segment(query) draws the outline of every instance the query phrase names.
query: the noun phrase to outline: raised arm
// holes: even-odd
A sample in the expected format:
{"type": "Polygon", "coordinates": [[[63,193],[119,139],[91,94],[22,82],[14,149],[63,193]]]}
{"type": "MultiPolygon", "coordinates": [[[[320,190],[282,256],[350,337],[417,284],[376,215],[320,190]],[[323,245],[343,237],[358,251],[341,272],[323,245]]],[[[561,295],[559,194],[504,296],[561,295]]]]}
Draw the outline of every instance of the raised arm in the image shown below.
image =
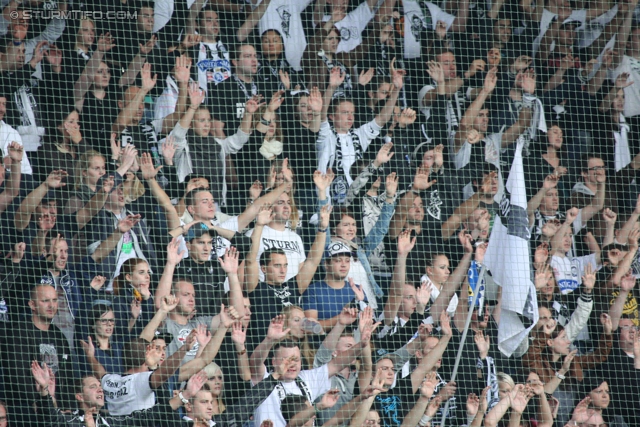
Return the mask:
{"type": "Polygon", "coordinates": [[[381,127],[382,127],[391,119],[399,94],[402,89],[405,72],[404,70],[399,70],[395,68],[395,58],[392,59],[390,66],[390,72],[392,80],[392,89],[382,109],[375,118],[376,123],[381,127]]]}
{"type": "Polygon", "coordinates": [[[424,355],[422,360],[411,374],[411,382],[414,393],[419,389],[425,377],[433,368],[441,358],[445,351],[452,336],[452,330],[449,317],[446,311],[442,311],[440,315],[440,324],[442,332],[442,335],[437,345],[426,355],[424,355]]]}
{"type": "Polygon", "coordinates": [[[157,76],[155,75],[151,79],[151,65],[148,63],[143,66],[141,72],[142,86],[135,95],[133,99],[121,110],[112,126],[112,132],[120,133],[129,123],[132,117],[134,117],[141,103],[143,103],[148,92],[155,87],[157,76]]]}
{"type": "Polygon", "coordinates": [[[284,315],[279,315],[272,319],[268,329],[267,335],[263,341],[255,348],[249,359],[249,365],[251,372],[251,380],[254,385],[259,383],[263,379],[265,372],[265,362],[273,345],[285,337],[289,333],[290,329],[284,329],[284,315]]]}
{"type": "Polygon", "coordinates": [[[179,252],[179,239],[174,237],[168,245],[167,248],[167,258],[165,266],[157,288],[155,294],[154,299],[157,311],[161,306],[161,302],[163,298],[171,294],[172,285],[175,268],[182,260],[185,254],[184,252],[179,252]]]}
{"type": "MultiPolygon", "coordinates": [[[[466,110],[460,124],[462,130],[467,130],[472,128],[477,116],[482,109],[486,100],[490,97],[497,83],[497,67],[492,67],[486,75],[483,87],[478,94],[475,99],[466,110]]],[[[455,139],[455,152],[459,151],[465,141],[463,139],[464,132],[459,132],[462,136],[455,139]]]]}
{"type": "Polygon", "coordinates": [[[141,338],[148,342],[152,342],[155,336],[155,333],[160,327],[171,311],[177,307],[178,301],[174,295],[166,295],[157,299],[156,303],[159,307],[153,317],[141,332],[140,337],[141,338]]]}
{"type": "Polygon", "coordinates": [[[434,320],[439,319],[442,311],[445,311],[453,295],[459,288],[467,276],[469,267],[474,251],[473,245],[471,243],[472,237],[466,233],[467,230],[463,229],[458,233],[458,238],[464,249],[464,254],[453,273],[451,274],[441,292],[431,307],[431,314],[434,320]]]}
{"type": "Polygon", "coordinates": [[[560,176],[556,173],[547,176],[544,181],[541,189],[528,201],[527,208],[527,213],[529,222],[529,226],[532,226],[534,222],[536,209],[537,210],[548,191],[556,187],[560,176]]]}
{"type": "Polygon", "coordinates": [[[595,215],[604,208],[605,195],[606,189],[606,174],[597,174],[596,176],[597,186],[595,194],[590,204],[589,204],[582,209],[582,222],[585,223],[591,219],[595,215]]]}
{"type": "Polygon", "coordinates": [[[91,58],[87,63],[81,75],[76,83],[75,82],[73,93],[75,105],[78,111],[82,111],[85,95],[93,83],[93,79],[106,52],[110,51],[115,45],[114,40],[108,32],[99,37],[96,50],[93,54],[91,58]]]}
{"type": "Polygon", "coordinates": [[[331,106],[331,102],[334,94],[337,88],[343,83],[346,76],[342,71],[340,67],[333,67],[329,72],[330,76],[329,83],[326,88],[322,98],[323,103],[321,112],[320,121],[322,123],[328,121],[328,111],[331,106]]]}
{"type": "Polygon", "coordinates": [[[239,253],[235,247],[227,249],[223,258],[218,258],[221,267],[226,274],[229,282],[229,301],[232,306],[238,313],[240,318],[244,317],[245,313],[244,305],[244,301],[242,293],[242,288],[238,277],[239,257],[239,253]]]}
{"type": "Polygon", "coordinates": [[[259,267],[260,263],[258,259],[259,250],[261,246],[261,238],[264,228],[264,226],[269,224],[273,218],[274,214],[269,206],[263,206],[260,211],[256,220],[256,223],[251,236],[251,245],[249,253],[245,256],[245,262],[244,287],[248,293],[252,293],[258,285],[259,279],[259,267]]]}
{"type": "Polygon", "coordinates": [[[179,93],[177,102],[175,106],[175,111],[162,119],[162,129],[161,133],[168,134],[181,118],[187,109],[187,105],[189,90],[190,71],[192,63],[191,59],[187,56],[183,55],[175,58],[174,78],[178,84],[179,93]]]}
{"type": "Polygon", "coordinates": [[[131,61],[128,65],[126,71],[122,75],[118,82],[118,86],[121,88],[134,84],[139,73],[146,60],[146,56],[153,50],[157,41],[157,37],[154,33],[147,42],[138,44],[140,49],[138,53],[131,61]]]}
{"type": "Polygon", "coordinates": [[[55,189],[63,187],[66,185],[62,180],[69,174],[62,170],[54,170],[49,175],[45,181],[30,193],[27,196],[22,202],[14,218],[14,226],[18,231],[22,231],[27,227],[31,220],[32,215],[40,204],[42,200],[47,194],[50,189],[55,189]]]}
{"type": "Polygon", "coordinates": [[[116,248],[119,241],[125,233],[129,231],[140,221],[141,217],[140,215],[128,215],[128,216],[119,221],[117,227],[109,237],[102,241],[91,256],[95,262],[100,263],[106,257],[116,248]]]}
{"type": "Polygon", "coordinates": [[[23,146],[14,141],[8,145],[9,156],[11,164],[10,169],[10,176],[6,181],[5,190],[0,195],[0,213],[1,215],[19,194],[21,178],[21,164],[23,157],[23,146]]]}
{"type": "Polygon", "coordinates": [[[578,209],[574,207],[567,211],[566,216],[564,223],[560,226],[554,235],[551,239],[551,250],[553,255],[559,251],[562,251],[562,241],[566,232],[572,232],[571,225],[577,217],[579,213],[578,209]]]}
{"type": "Polygon", "coordinates": [[[406,267],[408,254],[411,252],[416,242],[416,237],[411,238],[411,230],[405,230],[398,236],[397,253],[397,257],[387,301],[384,307],[384,322],[385,326],[391,326],[393,323],[399,308],[402,302],[403,288],[406,282],[406,267]]]}
{"type": "Polygon", "coordinates": [[[429,404],[431,398],[438,383],[438,380],[435,372],[431,372],[425,376],[424,375],[419,379],[418,387],[414,387],[414,394],[419,388],[420,392],[420,395],[413,407],[404,418],[401,427],[414,427],[418,425],[429,404]]]}
{"type": "MultiPolygon", "coordinates": [[[[322,259],[326,241],[327,231],[329,224],[330,214],[332,210],[332,206],[326,205],[321,207],[319,214],[319,221],[315,239],[309,253],[307,258],[300,269],[296,279],[298,285],[298,289],[301,295],[305,292],[311,282],[319,264],[322,259]]],[[[326,182],[330,185],[332,176],[328,176],[317,171],[314,174],[314,179],[318,190],[318,194],[322,197],[326,197],[326,182]]]]}
{"type": "Polygon", "coordinates": [[[241,42],[245,41],[249,36],[260,20],[263,16],[270,4],[271,0],[264,0],[260,5],[251,12],[241,27],[237,30],[237,40],[241,42]]]}

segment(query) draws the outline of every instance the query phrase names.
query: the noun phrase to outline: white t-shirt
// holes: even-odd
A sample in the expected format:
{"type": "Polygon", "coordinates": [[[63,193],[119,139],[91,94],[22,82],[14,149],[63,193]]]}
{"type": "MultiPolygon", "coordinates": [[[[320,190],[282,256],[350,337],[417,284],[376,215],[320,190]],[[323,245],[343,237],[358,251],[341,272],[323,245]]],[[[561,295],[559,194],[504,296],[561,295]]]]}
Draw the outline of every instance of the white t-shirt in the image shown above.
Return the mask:
{"type": "Polygon", "coordinates": [[[445,22],[448,31],[455,19],[455,16],[447,13],[434,4],[429,2],[425,2],[428,8],[429,16],[426,16],[419,4],[416,0],[404,0],[403,4],[404,8],[404,57],[408,59],[417,58],[421,56],[421,44],[420,37],[423,28],[435,30],[438,21],[445,22]]]}
{"type": "Polygon", "coordinates": [[[155,394],[150,385],[150,376],[154,373],[150,371],[128,375],[108,374],[102,377],[101,384],[104,391],[105,401],[109,410],[110,415],[117,416],[123,416],[128,415],[135,411],[149,409],[156,404],[155,394]]]}
{"type": "MultiPolygon", "coordinates": [[[[335,23],[335,27],[340,31],[341,40],[338,45],[337,53],[344,52],[348,52],[354,49],[361,44],[362,40],[361,36],[368,24],[374,16],[374,12],[369,7],[366,1],[357,6],[358,7],[348,14],[340,21],[335,23]]],[[[323,22],[329,21],[331,16],[326,14],[323,18],[323,22]]]]}
{"type": "Polygon", "coordinates": [[[282,35],[285,51],[285,55],[287,60],[294,70],[301,71],[301,60],[307,44],[302,22],[301,14],[304,10],[313,0],[272,0],[259,23],[259,30],[260,34],[264,34],[268,30],[276,30],[282,35]]]}
{"type": "Polygon", "coordinates": [[[163,92],[156,100],[154,104],[154,118],[153,125],[157,134],[161,134],[162,130],[163,119],[171,114],[175,113],[175,109],[179,96],[179,89],[177,84],[173,77],[167,75],[166,82],[166,86],[163,92]]]}
{"type": "MultiPolygon", "coordinates": [[[[14,141],[23,146],[23,142],[21,136],[14,128],[7,124],[3,121],[0,121],[0,147],[2,150],[2,157],[4,158],[9,156],[9,147],[10,143],[14,141]]],[[[21,173],[31,175],[32,173],[32,168],[29,162],[26,151],[28,150],[25,146],[25,150],[23,153],[23,159],[21,165],[21,173]]]]}
{"type": "Polygon", "coordinates": [[[584,273],[584,270],[587,264],[591,264],[594,271],[597,269],[595,254],[591,254],[583,257],[562,257],[555,255],[552,258],[551,263],[558,286],[562,294],[568,294],[578,289],[581,284],[581,278],[584,273]]]}
{"type": "MultiPolygon", "coordinates": [[[[618,67],[609,73],[609,77],[612,83],[614,83],[616,78],[622,73],[629,73],[630,76],[629,80],[636,82],[640,82],[640,60],[624,55],[618,67]]],[[[635,84],[632,85],[627,87],[624,90],[625,99],[624,112],[624,117],[632,117],[640,114],[640,92],[635,84]]]]}
{"type": "MultiPolygon", "coordinates": [[[[298,274],[300,264],[306,260],[305,248],[301,238],[296,232],[287,227],[284,231],[279,231],[265,225],[262,232],[260,247],[257,260],[259,261],[262,255],[266,250],[276,248],[282,249],[285,253],[287,257],[288,266],[287,273],[285,280],[286,281],[294,277],[298,274]]],[[[259,269],[259,281],[265,281],[264,273],[259,269]]],[[[247,231],[247,236],[251,236],[254,229],[247,231]]]]}
{"type": "MultiPolygon", "coordinates": [[[[273,422],[273,427],[286,427],[286,422],[283,417],[280,408],[280,401],[285,397],[280,394],[289,395],[304,395],[304,393],[293,380],[287,383],[281,382],[269,396],[254,412],[254,426],[260,426],[262,422],[268,419],[273,422]]],[[[331,387],[331,383],[328,371],[328,365],[324,365],[316,369],[301,371],[298,377],[306,384],[310,393],[312,400],[328,391],[331,387]]],[[[271,375],[265,370],[265,378],[271,375]]]]}

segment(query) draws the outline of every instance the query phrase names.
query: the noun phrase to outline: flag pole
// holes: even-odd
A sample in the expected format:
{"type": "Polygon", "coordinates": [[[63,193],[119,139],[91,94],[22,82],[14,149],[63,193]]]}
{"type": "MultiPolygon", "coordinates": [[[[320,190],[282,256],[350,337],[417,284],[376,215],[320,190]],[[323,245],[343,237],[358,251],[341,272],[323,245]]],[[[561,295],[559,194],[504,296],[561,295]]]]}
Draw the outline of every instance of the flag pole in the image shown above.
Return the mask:
{"type": "MultiPolygon", "coordinates": [[[[477,282],[476,290],[474,291],[473,300],[468,311],[464,329],[462,335],[450,381],[455,381],[467,335],[473,313],[473,309],[476,305],[482,281],[486,272],[486,266],[483,265],[479,274],[477,282]]],[[[443,417],[441,421],[440,427],[445,427],[450,401],[448,398],[443,411],[443,417]]],[[[455,325],[451,326],[455,328],[455,325]]]]}

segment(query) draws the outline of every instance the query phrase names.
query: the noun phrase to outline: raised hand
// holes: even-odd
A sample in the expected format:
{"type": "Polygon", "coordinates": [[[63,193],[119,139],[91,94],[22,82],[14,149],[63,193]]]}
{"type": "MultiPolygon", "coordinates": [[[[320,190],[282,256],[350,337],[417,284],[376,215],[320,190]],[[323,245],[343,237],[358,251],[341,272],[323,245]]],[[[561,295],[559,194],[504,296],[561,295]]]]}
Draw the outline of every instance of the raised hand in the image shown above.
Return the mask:
{"type": "Polygon", "coordinates": [[[531,94],[535,93],[536,87],[536,76],[535,72],[531,69],[523,72],[518,73],[516,77],[516,86],[522,89],[524,93],[531,94]]]}
{"type": "Polygon", "coordinates": [[[452,336],[453,332],[451,326],[451,320],[449,314],[446,310],[443,310],[440,315],[440,326],[442,334],[446,336],[452,336]]]}
{"type": "Polygon", "coordinates": [[[569,354],[565,356],[562,366],[562,370],[565,372],[563,374],[569,371],[572,362],[574,358],[577,353],[577,350],[572,350],[569,354]]]}
{"type": "Polygon", "coordinates": [[[80,340],[81,345],[85,354],[88,358],[94,357],[95,355],[95,349],[91,336],[88,336],[88,340],[86,343],[84,340],[80,340]]]}
{"type": "Polygon", "coordinates": [[[435,372],[431,371],[425,377],[420,387],[420,392],[421,396],[427,399],[431,398],[438,383],[438,380],[435,372]]]}
{"type": "Polygon", "coordinates": [[[386,178],[385,183],[385,187],[386,197],[388,198],[394,198],[397,191],[398,183],[398,179],[399,179],[396,173],[397,172],[391,172],[386,178]]]}
{"type": "Polygon", "coordinates": [[[128,215],[124,218],[118,221],[117,229],[123,234],[131,230],[141,219],[141,215],[137,214],[138,215],[128,215]]]}
{"type": "Polygon", "coordinates": [[[146,63],[142,66],[140,74],[142,82],[142,89],[148,92],[154,88],[156,84],[157,79],[157,75],[154,75],[152,79],[151,74],[151,64],[146,63]]]}
{"type": "MultiPolygon", "coordinates": [[[[549,265],[545,264],[542,268],[536,271],[535,275],[534,284],[537,291],[539,291],[546,287],[547,287],[549,281],[552,277],[553,273],[549,265]]],[[[583,277],[583,285],[584,283],[584,275],[583,277]]]]}
{"type": "Polygon", "coordinates": [[[256,224],[261,226],[265,226],[271,223],[275,216],[275,214],[270,206],[263,205],[260,208],[258,215],[256,219],[256,224]]]}
{"type": "Polygon", "coordinates": [[[615,212],[608,208],[606,208],[602,213],[602,215],[603,219],[608,226],[613,227],[615,224],[617,218],[617,214],[615,212]]]}
{"type": "Polygon", "coordinates": [[[326,205],[321,208],[319,216],[319,222],[318,224],[319,228],[323,229],[327,229],[329,225],[330,217],[333,207],[333,206],[326,205]]]}
{"type": "Polygon", "coordinates": [[[279,315],[272,319],[267,332],[267,339],[273,342],[275,341],[279,341],[285,338],[288,333],[290,332],[290,328],[284,329],[284,325],[285,317],[284,315],[279,315]]]}
{"type": "Polygon", "coordinates": [[[606,313],[602,313],[600,317],[600,321],[603,326],[604,333],[607,335],[611,335],[613,330],[613,326],[611,317],[606,313]]]}
{"type": "Polygon", "coordinates": [[[511,66],[511,68],[512,72],[517,74],[518,73],[527,69],[530,67],[533,61],[531,57],[524,55],[522,55],[515,59],[511,66]]]}
{"type": "Polygon", "coordinates": [[[413,249],[416,242],[416,237],[411,238],[411,230],[403,230],[398,237],[398,243],[397,245],[398,255],[402,256],[406,256],[413,249]]]}
{"type": "Polygon", "coordinates": [[[106,281],[106,277],[102,276],[95,276],[92,280],[90,284],[91,288],[95,290],[95,291],[99,291],[102,287],[106,281]]]}
{"type": "Polygon", "coordinates": [[[232,327],[233,323],[241,319],[241,317],[237,311],[234,307],[228,307],[226,310],[224,304],[221,304],[220,318],[220,322],[222,326],[228,329],[232,327]]]}
{"type": "Polygon", "coordinates": [[[474,252],[474,248],[472,243],[473,239],[473,238],[466,228],[464,228],[458,233],[458,237],[459,241],[463,248],[465,253],[469,254],[473,254],[474,252]]]}
{"type": "Polygon", "coordinates": [[[593,290],[596,282],[596,273],[589,262],[585,267],[583,276],[582,277],[582,283],[586,290],[590,292],[593,290]]]}
{"type": "Polygon", "coordinates": [[[413,182],[413,188],[419,191],[422,191],[427,189],[434,185],[438,180],[429,180],[430,168],[424,167],[418,167],[415,174],[413,182]]]}
{"type": "Polygon", "coordinates": [[[8,148],[8,152],[10,160],[11,158],[12,163],[19,163],[23,160],[24,149],[22,145],[15,141],[13,141],[9,144],[8,148]]]}
{"type": "Polygon", "coordinates": [[[426,415],[432,418],[435,417],[436,414],[443,400],[443,398],[439,396],[434,397],[429,403],[425,412],[425,416],[426,415]]]}
{"type": "Polygon", "coordinates": [[[543,325],[543,333],[548,336],[551,336],[557,325],[557,323],[555,319],[550,319],[544,324],[543,325]]]}
{"type": "Polygon", "coordinates": [[[280,364],[273,373],[273,377],[276,379],[281,378],[290,368],[294,368],[299,361],[299,357],[292,355],[287,358],[283,358],[280,364]]]}
{"type": "Polygon", "coordinates": [[[225,250],[224,260],[219,257],[218,260],[223,271],[228,275],[237,274],[238,270],[239,262],[239,253],[235,247],[232,247],[225,250]]]}
{"type": "Polygon", "coordinates": [[[186,34],[181,42],[182,47],[185,49],[189,49],[196,45],[202,41],[202,37],[201,35],[193,34],[186,34]]]}
{"type": "Polygon", "coordinates": [[[254,201],[259,198],[263,190],[264,189],[262,184],[260,181],[256,180],[249,189],[249,195],[250,199],[254,201]]]}
{"type": "Polygon", "coordinates": [[[574,208],[569,209],[566,214],[566,222],[569,224],[573,223],[573,222],[577,217],[579,213],[580,212],[578,208],[572,207],[574,208]]]}
{"type": "Polygon", "coordinates": [[[486,75],[483,88],[486,93],[491,93],[495,89],[497,82],[498,79],[497,74],[497,67],[492,67],[486,75]]]}
{"type": "Polygon", "coordinates": [[[152,35],[150,39],[143,45],[144,44],[139,43],[140,53],[144,55],[148,55],[154,47],[157,41],[157,37],[156,35],[152,35]]]}
{"type": "Polygon", "coordinates": [[[393,142],[389,142],[384,144],[380,149],[377,154],[374,163],[374,167],[379,167],[384,164],[390,161],[394,154],[391,150],[392,150],[393,146],[393,142]]]}
{"type": "MultiPolygon", "coordinates": [[[[195,109],[199,107],[202,103],[204,101],[205,95],[204,91],[200,89],[197,82],[193,82],[188,85],[188,94],[191,107],[195,109]]],[[[248,104],[251,100],[247,101],[247,105],[248,104]]]]}
{"type": "Polygon", "coordinates": [[[166,295],[161,298],[160,305],[160,311],[164,311],[162,312],[168,313],[172,311],[177,307],[179,302],[177,297],[173,295],[166,295]]]}
{"type": "Polygon", "coordinates": [[[183,392],[183,396],[187,399],[194,398],[201,389],[207,381],[208,379],[206,372],[203,370],[196,374],[191,376],[188,381],[185,389],[183,392]]]}
{"type": "Polygon", "coordinates": [[[470,65],[468,70],[464,73],[466,79],[467,78],[468,79],[472,77],[479,71],[484,71],[485,67],[486,67],[486,63],[484,60],[480,59],[476,59],[470,65]]]}
{"type": "Polygon", "coordinates": [[[290,78],[289,73],[281,69],[278,72],[281,83],[282,81],[283,86],[286,90],[290,90],[291,86],[291,82],[290,78]]]}
{"type": "Polygon", "coordinates": [[[133,298],[130,307],[130,312],[131,318],[136,319],[138,319],[140,315],[142,310],[141,305],[141,301],[137,298],[133,298]]]}
{"type": "Polygon", "coordinates": [[[175,59],[175,64],[173,73],[175,80],[179,83],[188,83],[190,79],[190,71],[192,63],[191,59],[187,56],[181,55],[175,59]]]}
{"type": "Polygon", "coordinates": [[[237,344],[244,344],[246,340],[246,329],[243,325],[242,322],[235,322],[232,326],[232,330],[231,337],[232,341],[237,344]]]}
{"type": "Polygon", "coordinates": [[[548,190],[549,190],[556,187],[558,183],[559,177],[558,175],[554,173],[546,176],[544,181],[543,184],[543,189],[548,190]]]}
{"type": "Polygon", "coordinates": [[[466,412],[468,417],[474,416],[477,414],[480,406],[480,398],[474,393],[470,393],[467,398],[466,405],[466,412]]]}
{"type": "Polygon", "coordinates": [[[359,85],[366,86],[370,82],[373,77],[375,73],[375,69],[373,68],[369,68],[368,70],[364,70],[360,72],[358,82],[359,85]]]}
{"type": "Polygon", "coordinates": [[[330,75],[329,82],[329,86],[335,90],[337,88],[343,83],[346,77],[346,73],[343,73],[341,68],[339,67],[334,67],[329,71],[330,75]]]}
{"type": "Polygon", "coordinates": [[[445,80],[445,76],[444,71],[441,65],[434,61],[428,61],[428,67],[427,71],[430,77],[439,85],[444,84],[445,80]]]}
{"type": "Polygon", "coordinates": [[[630,74],[625,72],[626,73],[623,73],[619,74],[615,81],[615,87],[619,89],[623,89],[634,84],[633,80],[629,80],[630,76],[630,74]]]}
{"type": "Polygon", "coordinates": [[[308,101],[308,105],[312,112],[317,113],[321,113],[323,105],[323,101],[321,93],[318,87],[313,87],[309,94],[308,101]]]}
{"type": "Polygon", "coordinates": [[[352,290],[356,296],[357,301],[362,301],[365,299],[365,295],[363,290],[362,287],[354,282],[353,278],[349,277],[348,280],[350,286],[352,290]]]}
{"type": "Polygon", "coordinates": [[[466,140],[469,144],[473,145],[477,143],[482,139],[481,135],[476,129],[470,128],[466,133],[466,140]]]}
{"type": "Polygon", "coordinates": [[[62,170],[53,170],[48,176],[44,184],[49,188],[61,188],[67,185],[63,181],[68,175],[66,171],[62,170]]]}
{"type": "Polygon", "coordinates": [[[198,343],[200,349],[204,348],[211,340],[211,334],[206,325],[202,324],[198,324],[196,328],[194,328],[196,339],[198,343]]]}
{"type": "Polygon", "coordinates": [[[140,168],[142,175],[143,179],[147,180],[151,180],[155,178],[160,170],[161,170],[163,166],[154,167],[154,163],[152,158],[149,153],[143,153],[140,159],[140,168]]]}
{"type": "Polygon", "coordinates": [[[278,91],[273,94],[269,104],[268,109],[269,111],[273,112],[277,111],[280,107],[284,100],[284,91],[278,91]]]}
{"type": "Polygon", "coordinates": [[[323,410],[331,408],[336,404],[340,397],[340,389],[331,389],[322,396],[321,401],[317,405],[318,409],[323,410]]]}
{"type": "Polygon", "coordinates": [[[511,403],[511,409],[517,413],[522,413],[526,407],[529,401],[532,396],[532,392],[528,388],[521,384],[517,384],[509,395],[511,403]]]}
{"type": "Polygon", "coordinates": [[[571,421],[574,422],[574,425],[578,425],[587,422],[589,419],[589,408],[591,401],[591,397],[588,396],[580,402],[576,406],[573,412],[571,421]]]}
{"type": "Polygon", "coordinates": [[[50,380],[50,372],[46,363],[44,363],[44,368],[40,366],[39,362],[33,360],[31,364],[31,371],[34,378],[38,386],[42,389],[44,389],[48,387],[50,380]]]}
{"type": "Polygon", "coordinates": [[[431,286],[427,285],[426,283],[422,283],[416,290],[416,299],[418,306],[426,307],[430,301],[432,289],[431,286]]]}
{"type": "Polygon", "coordinates": [[[313,180],[319,192],[325,192],[327,188],[329,188],[335,177],[335,175],[332,170],[328,168],[327,173],[323,174],[323,173],[319,171],[315,171],[313,175],[313,180]]]}
{"type": "Polygon", "coordinates": [[[392,80],[393,85],[396,90],[402,89],[404,82],[404,77],[406,74],[406,70],[400,70],[395,68],[395,64],[396,58],[394,57],[390,64],[390,73],[392,80]]]}
{"type": "Polygon", "coordinates": [[[481,359],[484,360],[488,355],[490,348],[490,337],[484,334],[482,330],[478,330],[474,336],[474,341],[478,349],[481,359]]]}
{"type": "Polygon", "coordinates": [[[113,38],[109,32],[106,33],[101,35],[98,39],[97,46],[97,50],[104,52],[107,52],[111,50],[116,45],[113,38]]]}
{"type": "Polygon", "coordinates": [[[636,283],[636,279],[631,269],[629,269],[626,274],[622,277],[620,285],[620,288],[622,291],[629,292],[635,287],[636,283]]]}
{"type": "Polygon", "coordinates": [[[254,96],[245,103],[245,111],[251,114],[255,113],[261,106],[265,105],[265,103],[260,101],[262,101],[262,97],[259,95],[255,95],[257,96],[254,96]]]}
{"type": "Polygon", "coordinates": [[[398,120],[398,123],[403,126],[407,126],[412,124],[416,121],[417,117],[417,112],[414,110],[410,108],[405,108],[400,114],[400,116],[398,120]]]}
{"type": "Polygon", "coordinates": [[[348,325],[353,324],[358,317],[358,310],[355,308],[350,308],[348,305],[343,308],[338,317],[338,320],[341,325],[348,325]]]}
{"type": "Polygon", "coordinates": [[[173,238],[167,246],[167,264],[174,266],[174,267],[180,263],[186,254],[184,251],[180,251],[180,244],[178,238],[173,238]]]}

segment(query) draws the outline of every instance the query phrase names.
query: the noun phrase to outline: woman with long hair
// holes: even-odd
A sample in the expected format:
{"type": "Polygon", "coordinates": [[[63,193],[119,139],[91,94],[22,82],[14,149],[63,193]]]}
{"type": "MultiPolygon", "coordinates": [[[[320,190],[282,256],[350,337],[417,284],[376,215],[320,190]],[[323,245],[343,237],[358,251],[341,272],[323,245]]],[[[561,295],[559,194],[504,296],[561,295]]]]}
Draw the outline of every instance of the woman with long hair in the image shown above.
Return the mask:
{"type": "Polygon", "coordinates": [[[316,350],[310,342],[309,335],[314,332],[306,330],[303,326],[305,319],[304,310],[298,306],[292,305],[284,308],[281,314],[285,316],[284,329],[290,329],[288,338],[297,340],[299,342],[302,359],[303,369],[312,369],[315,357],[316,350]]]}
{"type": "Polygon", "coordinates": [[[119,274],[113,282],[113,309],[116,319],[116,329],[117,339],[127,342],[129,338],[138,336],[154,315],[155,311],[153,297],[150,290],[151,272],[147,261],[140,258],[130,258],[121,265],[119,274]]]}
{"type": "MultiPolygon", "coordinates": [[[[112,306],[100,303],[93,305],[88,317],[89,325],[88,337],[84,337],[87,342],[91,341],[95,349],[95,357],[105,369],[107,373],[116,374],[124,372],[122,364],[122,345],[114,339],[117,321],[112,306]]],[[[83,369],[88,375],[93,372],[90,366],[86,365],[83,369]]]]}

